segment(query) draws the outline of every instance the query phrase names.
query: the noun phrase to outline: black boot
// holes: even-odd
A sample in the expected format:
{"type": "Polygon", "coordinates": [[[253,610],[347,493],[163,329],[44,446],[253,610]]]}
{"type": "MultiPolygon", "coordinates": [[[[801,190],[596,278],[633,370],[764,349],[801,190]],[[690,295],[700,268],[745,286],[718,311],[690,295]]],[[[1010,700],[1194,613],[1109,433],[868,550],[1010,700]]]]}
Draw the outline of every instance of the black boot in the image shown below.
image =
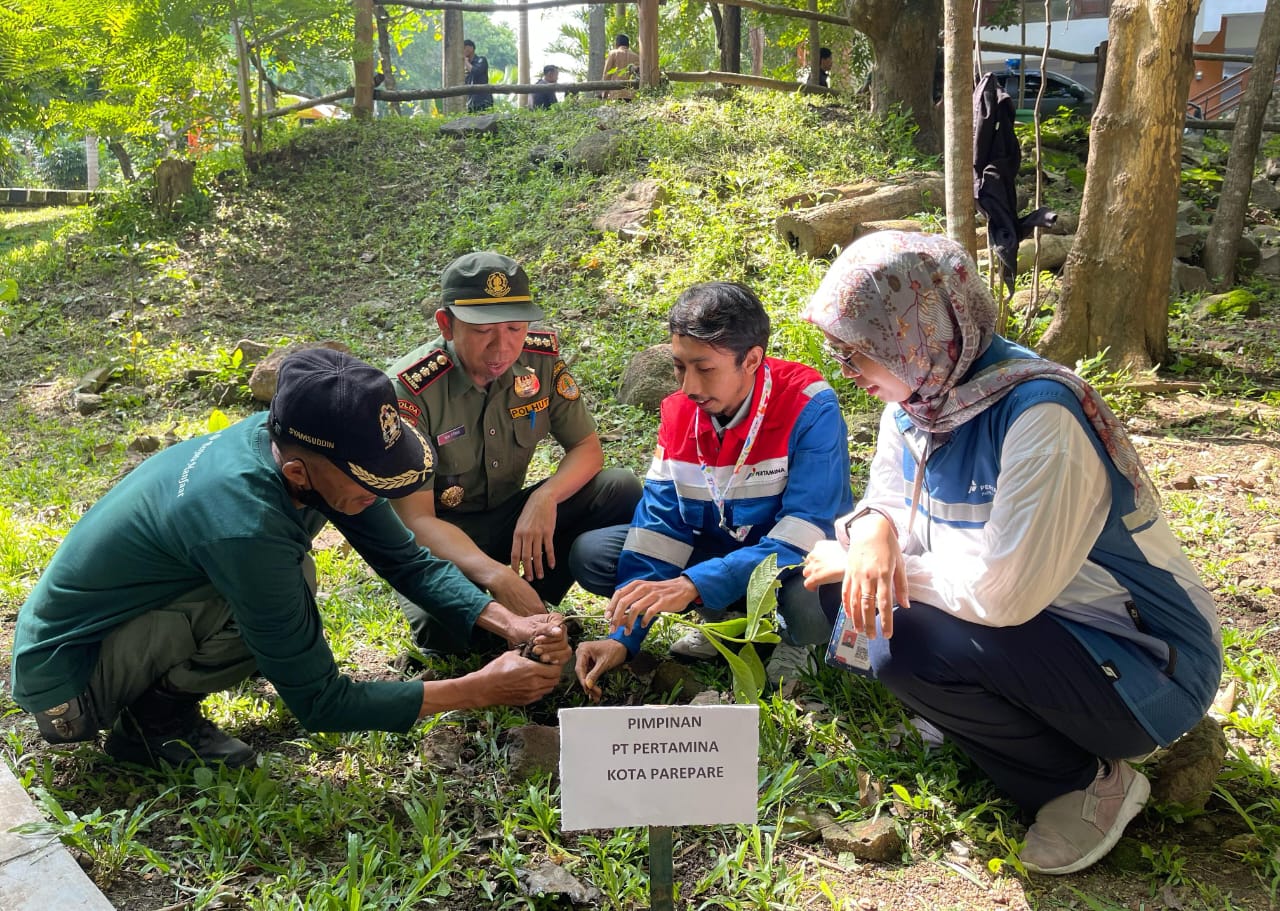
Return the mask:
{"type": "Polygon", "coordinates": [[[244,742],[226,734],[201,714],[199,704],[204,695],[174,692],[158,682],[145,692],[118,717],[103,745],[105,752],[117,760],[156,767],[162,762],[177,765],[202,762],[217,762],[234,767],[252,764],[257,754],[244,742]]]}

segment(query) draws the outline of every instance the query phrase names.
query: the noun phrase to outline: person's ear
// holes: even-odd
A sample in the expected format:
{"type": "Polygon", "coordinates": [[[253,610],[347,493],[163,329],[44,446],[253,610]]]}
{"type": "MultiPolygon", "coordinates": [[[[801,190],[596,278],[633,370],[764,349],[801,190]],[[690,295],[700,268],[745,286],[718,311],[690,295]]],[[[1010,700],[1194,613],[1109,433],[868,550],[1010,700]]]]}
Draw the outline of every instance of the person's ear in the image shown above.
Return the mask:
{"type": "Polygon", "coordinates": [[[453,341],[453,329],[452,316],[447,308],[442,307],[435,312],[435,319],[445,341],[453,341]]]}
{"type": "Polygon", "coordinates": [[[763,362],[764,356],[764,349],[759,346],[753,346],[746,354],[743,361],[743,369],[747,372],[753,372],[757,370],[763,362]]]}
{"type": "Polygon", "coordinates": [[[282,472],[287,480],[296,487],[305,490],[311,488],[309,476],[304,463],[298,458],[286,460],[281,467],[282,472]]]}

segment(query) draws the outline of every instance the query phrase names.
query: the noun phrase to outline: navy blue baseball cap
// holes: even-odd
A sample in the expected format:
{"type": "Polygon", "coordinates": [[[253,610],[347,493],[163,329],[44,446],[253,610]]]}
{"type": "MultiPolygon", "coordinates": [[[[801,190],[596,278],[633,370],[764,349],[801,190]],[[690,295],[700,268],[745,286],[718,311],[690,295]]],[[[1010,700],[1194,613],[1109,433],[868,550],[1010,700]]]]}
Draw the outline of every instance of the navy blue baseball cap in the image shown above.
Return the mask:
{"type": "Polygon", "coordinates": [[[323,347],[296,351],[282,361],[268,419],[271,431],[277,438],[322,454],[367,491],[381,497],[396,498],[415,492],[432,476],[434,459],[429,445],[412,425],[401,420],[391,380],[381,371],[348,354],[323,347]]]}

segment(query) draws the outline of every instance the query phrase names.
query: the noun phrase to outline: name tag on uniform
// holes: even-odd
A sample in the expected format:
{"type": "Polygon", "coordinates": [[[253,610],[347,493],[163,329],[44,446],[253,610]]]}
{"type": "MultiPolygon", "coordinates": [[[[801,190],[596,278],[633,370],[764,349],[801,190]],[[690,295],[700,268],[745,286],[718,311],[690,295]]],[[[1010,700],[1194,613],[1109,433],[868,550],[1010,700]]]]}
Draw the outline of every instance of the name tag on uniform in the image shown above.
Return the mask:
{"type": "Polygon", "coordinates": [[[436,438],[438,446],[442,446],[462,436],[466,433],[466,427],[462,424],[437,436],[436,438]]]}

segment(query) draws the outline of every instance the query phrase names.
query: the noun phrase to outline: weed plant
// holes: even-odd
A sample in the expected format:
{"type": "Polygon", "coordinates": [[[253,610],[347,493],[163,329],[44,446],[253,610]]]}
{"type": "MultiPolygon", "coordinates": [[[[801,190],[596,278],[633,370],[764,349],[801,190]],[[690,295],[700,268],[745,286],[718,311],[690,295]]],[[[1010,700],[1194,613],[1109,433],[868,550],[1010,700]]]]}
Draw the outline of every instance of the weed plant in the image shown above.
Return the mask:
{"type": "MultiPolygon", "coordinates": [[[[787,251],[771,227],[782,198],[816,188],[936,166],[914,156],[905,120],[870,121],[857,112],[796,97],[742,91],[725,102],[693,94],[624,106],[564,104],[549,113],[507,117],[495,135],[448,139],[429,118],[331,124],[283,136],[250,171],[230,152],[201,163],[195,200],[172,216],[157,217],[138,188],[98,212],[59,213],[5,232],[0,277],[12,276],[18,293],[0,300],[0,328],[5,334],[0,434],[0,636],[8,635],[20,605],[67,528],[138,460],[126,447],[139,434],[188,438],[257,408],[239,395],[217,405],[210,390],[246,381],[236,342],[332,339],[379,365],[430,339],[440,271],[457,254],[489,246],[521,259],[598,420],[610,462],[644,472],[657,428],[654,415],[616,403],[614,389],[633,351],[666,338],[662,317],[685,285],[709,279],[743,280],[760,294],[775,321],[770,353],[814,364],[833,382],[849,419],[873,421],[880,408],[822,359],[819,336],[796,315],[827,267],[787,251]],[[665,198],[634,242],[596,232],[591,222],[619,192],[640,179],[657,180],[665,198]],[[93,367],[114,369],[118,379],[102,410],[82,417],[69,404],[78,378],[93,367]],[[620,135],[605,175],[569,165],[577,146],[603,127],[620,135]]],[[[47,817],[37,830],[86,852],[94,878],[110,890],[163,882],[150,905],[265,909],[550,908],[557,900],[525,894],[529,868],[549,859],[600,893],[599,908],[636,909],[648,904],[647,844],[642,830],[561,833],[557,780],[512,780],[507,732],[525,723],[554,723],[554,708],[588,704],[575,685],[526,710],[499,709],[432,717],[407,734],[303,732],[270,687],[254,680],[206,701],[208,714],[265,753],[259,768],[144,771],[113,766],[91,745],[54,749],[40,745],[31,720],[0,690],[0,753],[47,817]]],[[[802,701],[769,694],[761,711],[759,824],[677,832],[680,900],[691,908],[858,907],[855,875],[888,877],[1020,875],[1014,856],[1025,824],[955,747],[925,748],[902,708],[879,684],[824,668],[805,676],[802,701]],[[819,811],[846,825],[887,816],[904,836],[903,867],[861,868],[847,855],[816,865],[802,818],[819,811]],[[955,843],[967,846],[978,863],[960,873],[944,864],[955,843]],[[884,785],[862,794],[859,779],[884,785]]],[[[1232,750],[1210,809],[1235,827],[1223,863],[1238,863],[1273,904],[1280,875],[1280,789],[1274,632],[1227,630],[1228,673],[1240,696],[1224,722],[1232,750]]],[[[325,631],[340,669],[365,677],[398,675],[389,665],[410,643],[392,593],[357,557],[334,542],[316,550],[325,631]]],[[[1174,811],[1151,810],[1133,830],[1139,864],[1120,873],[1150,887],[1194,890],[1207,907],[1262,907],[1217,891],[1189,860],[1191,853],[1157,837],[1174,811]]],[[[1239,534],[1210,507],[1173,502],[1173,524],[1195,554],[1196,538],[1239,534]]],[[[641,682],[617,672],[604,682],[607,705],[641,701],[641,682]]],[[[566,604],[594,637],[603,633],[598,601],[575,591],[566,604]]],[[[721,665],[697,669],[705,685],[731,690],[730,670],[721,665]]],[[[1122,387],[1098,364],[1081,370],[1110,395],[1122,387]]],[[[464,674],[481,660],[432,660],[440,675],[464,674]]],[[[858,490],[872,446],[854,443],[858,490]]],[[[668,623],[645,646],[661,653],[674,633],[668,623]]],[[[1119,907],[1086,891],[1073,906],[1119,907]]],[[[555,450],[540,454],[535,473],[551,471],[555,450]]]]}

